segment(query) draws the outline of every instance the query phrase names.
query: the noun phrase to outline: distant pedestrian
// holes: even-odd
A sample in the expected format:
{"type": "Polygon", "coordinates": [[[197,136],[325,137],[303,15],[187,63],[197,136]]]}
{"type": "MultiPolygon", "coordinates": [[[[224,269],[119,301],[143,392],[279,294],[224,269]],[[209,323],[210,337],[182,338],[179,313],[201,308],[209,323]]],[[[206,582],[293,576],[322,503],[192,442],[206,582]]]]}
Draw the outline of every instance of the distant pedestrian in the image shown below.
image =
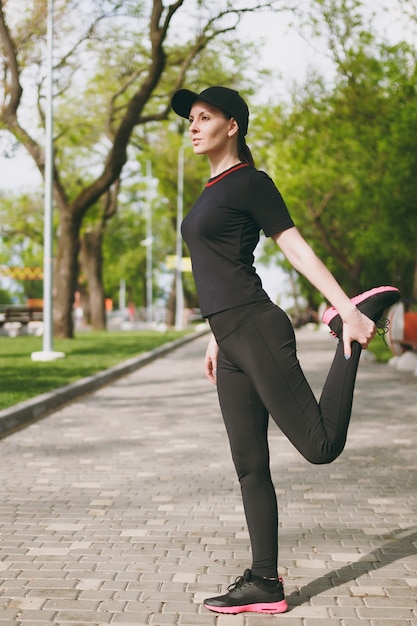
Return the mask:
{"type": "Polygon", "coordinates": [[[204,604],[210,610],[221,613],[237,613],[248,611],[263,613],[282,613],[288,609],[277,567],[278,545],[278,518],[276,496],[270,473],[267,433],[269,414],[305,459],[313,463],[331,463],[344,449],[351,412],[356,373],[362,348],[367,348],[376,331],[376,325],[385,310],[400,299],[399,291],[394,287],[377,287],[350,300],[298,231],[277,188],[267,174],[256,169],[245,139],[248,130],[249,112],[246,103],[235,90],[215,85],[197,94],[183,88],[175,93],[172,100],[173,111],[190,121],[189,132],[195,154],[208,156],[212,176],[183,222],[182,232],[190,251],[201,312],[208,319],[212,332],[205,358],[205,374],[217,387],[219,400],[241,489],[252,549],[252,566],[229,587],[227,594],[205,600],[204,604]],[[274,239],[294,268],[305,276],[333,306],[322,317],[338,339],[335,356],[318,404],[299,365],[293,328],[287,315],[269,299],[253,266],[253,252],[259,240],[260,230],[274,239]]]}

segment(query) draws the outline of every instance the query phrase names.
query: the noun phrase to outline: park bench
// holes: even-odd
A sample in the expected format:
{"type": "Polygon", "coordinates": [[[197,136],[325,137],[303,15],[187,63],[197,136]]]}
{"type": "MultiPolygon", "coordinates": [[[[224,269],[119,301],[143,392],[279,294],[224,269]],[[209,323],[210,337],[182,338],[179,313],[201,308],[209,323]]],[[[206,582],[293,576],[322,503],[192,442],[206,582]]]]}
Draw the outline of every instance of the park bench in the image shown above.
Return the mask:
{"type": "Polygon", "coordinates": [[[23,326],[27,326],[31,322],[43,322],[43,311],[42,307],[7,305],[0,310],[0,326],[3,326],[7,323],[19,323],[23,326]]]}

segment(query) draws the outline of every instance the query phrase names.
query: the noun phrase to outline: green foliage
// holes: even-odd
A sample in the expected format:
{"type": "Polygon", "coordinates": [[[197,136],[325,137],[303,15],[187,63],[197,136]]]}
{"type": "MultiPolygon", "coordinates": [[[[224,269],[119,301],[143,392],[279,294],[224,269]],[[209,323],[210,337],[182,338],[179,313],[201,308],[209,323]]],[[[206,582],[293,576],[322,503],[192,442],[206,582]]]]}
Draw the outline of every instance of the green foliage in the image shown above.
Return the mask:
{"type": "Polygon", "coordinates": [[[145,298],[146,249],[141,242],[146,238],[144,216],[136,211],[133,207],[123,207],[111,221],[106,232],[103,249],[104,263],[104,285],[106,296],[118,302],[119,285],[122,278],[126,281],[128,300],[134,302],[136,306],[144,305],[145,298]]]}
{"type": "MultiPolygon", "coordinates": [[[[17,266],[22,267],[38,267],[43,265],[43,200],[38,194],[6,194],[2,193],[0,197],[0,264],[9,267],[17,266]]],[[[36,280],[17,280],[20,301],[24,301],[28,298],[41,298],[43,289],[42,281],[36,280]]]]}
{"type": "MultiPolygon", "coordinates": [[[[316,76],[297,94],[287,111],[278,107],[259,118],[265,120],[262,130],[269,140],[260,151],[265,164],[279,186],[299,228],[348,292],[353,293],[377,284],[390,283],[397,284],[406,296],[412,294],[417,222],[415,191],[417,184],[417,128],[416,67],[415,52],[406,45],[390,46],[376,42],[369,32],[364,32],[358,16],[352,16],[352,23],[343,30],[337,15],[332,13],[337,25],[330,21],[333,37],[333,47],[337,47],[337,74],[334,85],[327,87],[316,76]]],[[[314,298],[311,286],[300,280],[309,302],[314,298]]],[[[334,8],[345,3],[320,1],[320,5],[334,8]]]]}
{"type": "Polygon", "coordinates": [[[0,286],[0,305],[11,304],[12,304],[13,300],[13,296],[11,292],[7,289],[4,288],[0,286]]]}

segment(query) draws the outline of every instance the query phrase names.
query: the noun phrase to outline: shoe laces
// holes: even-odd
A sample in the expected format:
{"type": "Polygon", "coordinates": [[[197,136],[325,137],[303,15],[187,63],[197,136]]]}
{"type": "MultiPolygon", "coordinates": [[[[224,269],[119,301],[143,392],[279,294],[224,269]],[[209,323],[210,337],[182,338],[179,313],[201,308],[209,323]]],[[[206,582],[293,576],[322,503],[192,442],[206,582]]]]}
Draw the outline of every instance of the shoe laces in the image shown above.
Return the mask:
{"type": "Polygon", "coordinates": [[[390,321],[389,319],[380,319],[376,324],[377,330],[377,334],[380,336],[384,336],[388,333],[390,321]]]}
{"type": "Polygon", "coordinates": [[[250,581],[250,580],[248,576],[245,571],[244,574],[236,578],[234,582],[232,583],[227,587],[228,591],[234,591],[238,589],[242,588],[247,585],[250,581]]]}
{"type": "MultiPolygon", "coordinates": [[[[251,582],[250,574],[249,574],[245,570],[244,574],[236,578],[234,582],[232,583],[227,587],[228,591],[233,591],[244,588],[245,586],[251,582]]],[[[280,575],[276,580],[277,584],[279,584],[283,585],[284,581],[282,577],[280,575]]]]}

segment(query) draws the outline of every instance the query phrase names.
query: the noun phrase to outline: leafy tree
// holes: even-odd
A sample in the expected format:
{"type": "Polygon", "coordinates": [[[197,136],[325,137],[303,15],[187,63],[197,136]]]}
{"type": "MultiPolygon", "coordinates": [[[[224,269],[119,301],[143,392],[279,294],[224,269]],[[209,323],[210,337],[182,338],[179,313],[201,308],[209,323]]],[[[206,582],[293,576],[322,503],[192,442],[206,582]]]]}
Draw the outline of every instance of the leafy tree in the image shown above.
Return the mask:
{"type": "MultiPolygon", "coordinates": [[[[417,181],[416,72],[415,51],[406,44],[392,45],[376,41],[373,33],[365,28],[359,10],[360,2],[324,1],[314,3],[322,10],[322,22],[314,22],[315,27],[326,25],[328,35],[328,48],[333,54],[336,72],[333,86],[326,84],[318,76],[313,76],[303,90],[298,92],[288,110],[280,110],[269,118],[265,130],[271,139],[263,156],[284,194],[299,227],[350,294],[377,284],[392,282],[399,285],[405,295],[412,295],[417,231],[417,217],[414,194],[417,181]],[[272,141],[272,137],[279,137],[279,143],[272,141]]],[[[317,305],[317,296],[309,285],[301,281],[309,303],[317,305]]]]}
{"type": "MultiPolygon", "coordinates": [[[[56,39],[54,65],[56,111],[60,113],[56,124],[53,175],[54,198],[59,214],[59,225],[54,278],[54,322],[57,335],[71,337],[73,333],[72,307],[78,272],[79,235],[87,213],[108,193],[113,195],[128,157],[128,147],[136,127],[168,119],[170,96],[183,82],[194,62],[203,52],[222,40],[226,43],[243,13],[254,10],[280,7],[280,1],[242,1],[238,7],[224,0],[214,4],[208,0],[185,1],[177,0],[166,6],[159,0],[148,2],[133,0],[100,0],[92,4],[74,0],[55,0],[56,39]],[[187,28],[179,30],[181,17],[187,20],[187,28]],[[184,40],[178,41],[179,31],[184,40]]],[[[43,175],[45,155],[39,135],[45,119],[43,87],[45,73],[42,54],[45,31],[46,3],[42,0],[22,4],[21,0],[0,0],[0,29],[2,92],[0,125],[24,145],[43,175]],[[39,115],[38,120],[33,120],[35,110],[39,115]]]]}

